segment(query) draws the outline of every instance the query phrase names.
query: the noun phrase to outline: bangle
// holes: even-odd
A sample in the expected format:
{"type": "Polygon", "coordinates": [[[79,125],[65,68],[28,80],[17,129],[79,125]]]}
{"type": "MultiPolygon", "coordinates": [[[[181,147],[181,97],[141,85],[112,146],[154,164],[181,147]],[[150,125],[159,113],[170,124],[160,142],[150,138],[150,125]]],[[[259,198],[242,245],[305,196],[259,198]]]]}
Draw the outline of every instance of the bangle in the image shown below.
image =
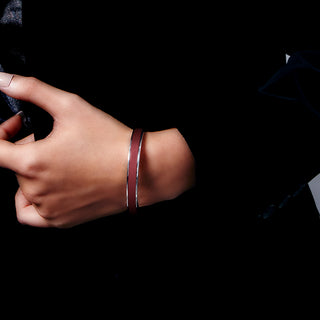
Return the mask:
{"type": "Polygon", "coordinates": [[[138,186],[139,168],[141,149],[143,134],[143,130],[140,128],[133,130],[130,143],[128,156],[127,177],[126,191],[127,205],[129,212],[133,214],[136,213],[138,206],[138,186]]]}

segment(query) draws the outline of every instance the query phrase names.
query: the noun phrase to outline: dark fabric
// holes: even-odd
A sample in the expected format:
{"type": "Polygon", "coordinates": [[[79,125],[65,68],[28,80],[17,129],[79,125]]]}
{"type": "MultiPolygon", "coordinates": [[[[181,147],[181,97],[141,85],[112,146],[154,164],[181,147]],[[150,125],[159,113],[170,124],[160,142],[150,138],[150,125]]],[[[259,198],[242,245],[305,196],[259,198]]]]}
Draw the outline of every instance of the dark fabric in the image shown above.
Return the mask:
{"type": "MultiPolygon", "coordinates": [[[[8,67],[8,65],[14,65],[12,66],[22,65],[25,59],[23,51],[21,47],[21,41],[17,41],[14,45],[12,39],[12,38],[16,38],[16,34],[21,35],[22,25],[22,5],[21,1],[12,0],[14,1],[3,1],[0,8],[0,29],[2,42],[2,46],[0,54],[0,72],[5,72],[5,67],[8,67]]],[[[1,93],[1,109],[0,121],[4,121],[11,116],[21,110],[21,105],[18,101],[7,96],[1,93]]]]}
{"type": "Polygon", "coordinates": [[[315,116],[320,117],[320,113],[317,109],[319,104],[319,97],[316,91],[319,81],[320,67],[319,63],[320,59],[320,51],[313,50],[297,51],[291,55],[286,64],[282,67],[269,79],[265,85],[260,88],[260,92],[284,99],[295,101],[299,101],[312,112],[313,112],[315,116]]]}

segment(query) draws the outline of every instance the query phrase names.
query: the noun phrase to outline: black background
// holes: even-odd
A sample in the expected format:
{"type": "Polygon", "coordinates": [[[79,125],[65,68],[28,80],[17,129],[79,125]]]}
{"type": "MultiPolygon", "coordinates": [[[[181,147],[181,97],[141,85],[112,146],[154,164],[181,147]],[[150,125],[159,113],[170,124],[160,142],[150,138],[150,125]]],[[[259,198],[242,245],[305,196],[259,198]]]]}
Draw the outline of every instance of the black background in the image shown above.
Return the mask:
{"type": "MultiPolygon", "coordinates": [[[[27,56],[26,65],[17,67],[16,63],[8,63],[7,71],[32,75],[62,89],[76,93],[131,127],[141,126],[148,130],[157,130],[175,126],[183,132],[197,159],[198,181],[197,188],[172,201],[143,209],[137,217],[129,217],[126,213],[92,222],[69,230],[43,230],[19,225],[15,220],[13,196],[17,186],[12,172],[3,171],[3,241],[6,258],[8,275],[15,271],[30,286],[73,289],[78,288],[80,293],[85,284],[92,288],[114,282],[121,284],[133,282],[157,287],[174,288],[189,298],[199,292],[210,301],[211,295],[204,292],[209,287],[223,301],[238,297],[244,287],[248,287],[256,298],[281,278],[282,288],[290,287],[292,274],[299,275],[296,259],[303,256],[304,266],[314,276],[316,267],[317,230],[310,224],[301,228],[299,216],[306,208],[303,202],[293,210],[298,217],[290,225],[256,227],[256,214],[266,206],[282,197],[319,159],[314,147],[317,139],[317,121],[299,105],[259,95],[258,90],[285,62],[285,54],[302,49],[317,49],[317,41],[313,38],[309,41],[300,27],[300,18],[280,12],[278,7],[263,5],[252,8],[234,4],[230,7],[156,3],[152,5],[104,4],[100,1],[80,2],[40,2],[24,3],[24,30],[20,39],[27,56]]],[[[44,123],[42,116],[32,112],[36,131],[39,123],[44,123]]]]}
{"type": "MultiPolygon", "coordinates": [[[[90,5],[71,1],[67,3],[28,2],[24,4],[23,29],[2,31],[9,40],[8,45],[18,40],[26,57],[26,63],[17,65],[15,56],[2,54],[3,65],[8,72],[34,76],[59,88],[78,94],[94,105],[104,110],[131,127],[142,127],[146,130],[156,130],[179,127],[197,154],[204,139],[195,144],[197,135],[203,134],[198,122],[203,109],[210,105],[203,95],[208,85],[202,75],[207,72],[204,67],[208,53],[201,30],[206,31],[207,21],[201,21],[190,8],[158,6],[150,8],[121,5],[103,5],[98,1],[93,1],[90,5]],[[17,39],[14,35],[15,31],[20,35],[17,39]],[[199,101],[206,101],[206,105],[199,101]]],[[[208,210],[197,198],[198,188],[193,189],[175,200],[141,209],[138,216],[132,217],[126,213],[92,222],[66,230],[49,229],[44,230],[21,225],[15,220],[14,195],[18,187],[14,174],[2,168],[2,234],[7,263],[6,270],[10,275],[21,272],[31,276],[21,276],[28,285],[43,287],[49,286],[58,287],[68,282],[70,289],[85,285],[93,286],[105,283],[116,283],[121,284],[134,283],[166,286],[171,284],[178,288],[189,287],[201,282],[204,275],[200,270],[205,268],[203,252],[208,243],[208,233],[203,231],[208,210]],[[56,280],[46,282],[51,276],[56,280]]],[[[39,137],[44,137],[50,131],[52,118],[38,109],[25,104],[24,110],[32,120],[33,128],[39,137]]]]}

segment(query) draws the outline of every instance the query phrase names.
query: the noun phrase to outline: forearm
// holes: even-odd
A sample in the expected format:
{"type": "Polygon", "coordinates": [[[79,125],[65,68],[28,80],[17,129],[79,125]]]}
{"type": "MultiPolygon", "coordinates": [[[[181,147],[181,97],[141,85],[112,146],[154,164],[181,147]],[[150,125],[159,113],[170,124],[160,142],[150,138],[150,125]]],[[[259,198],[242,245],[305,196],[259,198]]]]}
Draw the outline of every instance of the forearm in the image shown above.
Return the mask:
{"type": "Polygon", "coordinates": [[[183,137],[177,129],[171,129],[155,132],[146,132],[144,135],[140,161],[139,178],[138,198],[139,206],[147,206],[161,201],[173,199],[193,186],[195,182],[195,161],[187,143],[183,137]]]}

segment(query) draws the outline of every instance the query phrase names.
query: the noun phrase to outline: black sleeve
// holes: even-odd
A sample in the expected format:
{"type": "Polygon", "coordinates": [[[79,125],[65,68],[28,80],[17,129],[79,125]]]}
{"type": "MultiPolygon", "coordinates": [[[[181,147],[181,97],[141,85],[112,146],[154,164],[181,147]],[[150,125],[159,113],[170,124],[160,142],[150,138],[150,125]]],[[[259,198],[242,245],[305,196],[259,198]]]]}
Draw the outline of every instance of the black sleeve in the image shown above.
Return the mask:
{"type": "Polygon", "coordinates": [[[320,61],[318,52],[309,50],[288,51],[283,48],[274,49],[281,54],[278,60],[273,61],[268,54],[262,55],[263,59],[259,62],[260,82],[258,76],[254,81],[256,94],[246,98],[247,106],[247,112],[241,117],[243,128],[240,137],[242,141],[242,155],[239,159],[240,165],[236,165],[237,170],[245,172],[237,175],[239,191],[239,196],[242,206],[255,217],[260,216],[281,216],[296,222],[294,223],[299,227],[299,216],[301,221],[311,221],[316,209],[307,183],[320,172],[320,160],[316,146],[319,132],[319,118],[318,113],[319,97],[315,89],[318,85],[320,79],[317,67],[320,61]],[[286,65],[285,53],[290,54],[290,59],[286,65]],[[265,72],[263,65],[269,66],[269,72],[265,72]]]}

